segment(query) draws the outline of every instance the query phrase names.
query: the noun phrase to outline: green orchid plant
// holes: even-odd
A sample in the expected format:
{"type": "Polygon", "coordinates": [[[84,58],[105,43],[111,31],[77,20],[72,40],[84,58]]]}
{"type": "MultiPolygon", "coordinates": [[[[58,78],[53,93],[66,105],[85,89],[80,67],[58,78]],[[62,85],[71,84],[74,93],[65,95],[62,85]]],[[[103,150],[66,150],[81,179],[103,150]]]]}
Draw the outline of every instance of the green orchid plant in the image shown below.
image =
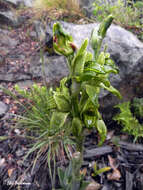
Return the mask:
{"type": "MultiPolygon", "coordinates": [[[[90,129],[94,128],[98,131],[100,138],[98,145],[102,145],[106,138],[107,133],[107,129],[105,124],[99,112],[99,104],[98,99],[100,91],[102,88],[108,91],[121,98],[120,94],[110,83],[109,79],[109,74],[112,73],[117,74],[118,70],[113,61],[110,57],[110,54],[105,51],[101,52],[101,48],[102,42],[106,34],[107,30],[110,26],[112,22],[113,18],[110,14],[101,24],[98,29],[93,29],[90,41],[92,48],[94,51],[94,56],[92,53],[87,51],[88,39],[85,39],[80,48],[78,49],[74,43],[72,37],[64,31],[60,23],[55,23],[53,27],[53,45],[54,49],[57,53],[66,57],[69,70],[69,76],[62,79],[60,83],[60,88],[53,92],[55,96],[53,96],[57,106],[57,109],[55,113],[53,113],[52,126],[59,121],[58,125],[60,126],[66,123],[70,128],[72,136],[76,143],[76,150],[80,152],[80,159],[79,164],[74,168],[78,168],[78,172],[73,170],[69,177],[65,176],[63,170],[59,168],[58,173],[62,189],[70,189],[68,190],[76,189],[78,190],[83,189],[87,186],[86,182],[84,187],[80,186],[82,181],[79,174],[76,178],[75,177],[79,172],[82,165],[83,155],[83,146],[86,128],[90,129]],[[80,179],[79,181],[74,179],[80,179]],[[63,180],[61,180],[61,175],[62,177],[63,180]]],[[[69,166],[66,170],[67,173],[72,167],[71,162],[69,166]]],[[[103,170],[94,173],[98,173],[106,171],[104,168],[103,170]]]]}
{"type": "Polygon", "coordinates": [[[88,39],[85,39],[80,48],[78,49],[74,43],[72,37],[64,31],[60,23],[55,23],[53,27],[53,45],[54,49],[58,54],[63,55],[67,58],[67,63],[69,70],[69,76],[62,79],[60,83],[60,87],[54,92],[54,99],[57,105],[56,113],[53,113],[53,117],[51,121],[53,126],[55,125],[55,122],[59,121],[59,126],[64,125],[65,122],[68,122],[72,129],[72,134],[75,139],[77,146],[77,151],[83,152],[84,130],[86,128],[90,129],[92,128],[96,128],[100,136],[100,140],[98,145],[102,145],[106,138],[107,129],[105,124],[98,110],[99,106],[98,99],[101,88],[103,88],[109,91],[120,98],[122,98],[120,94],[110,83],[109,79],[109,74],[112,73],[117,74],[118,70],[114,63],[109,54],[104,51],[100,52],[103,39],[105,37],[107,30],[112,22],[113,18],[110,14],[103,22],[98,29],[93,29],[90,42],[92,47],[94,51],[94,55],[90,52],[87,51],[88,39]],[[57,113],[59,116],[58,118],[57,113]]]}

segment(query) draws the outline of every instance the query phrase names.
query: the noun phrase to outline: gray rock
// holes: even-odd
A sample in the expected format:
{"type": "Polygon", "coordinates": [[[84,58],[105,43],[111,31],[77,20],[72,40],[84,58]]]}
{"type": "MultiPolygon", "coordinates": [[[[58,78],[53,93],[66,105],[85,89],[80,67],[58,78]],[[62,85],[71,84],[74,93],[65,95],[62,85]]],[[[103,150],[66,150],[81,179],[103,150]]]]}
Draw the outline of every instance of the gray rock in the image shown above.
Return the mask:
{"type": "MultiPolygon", "coordinates": [[[[4,30],[5,29],[0,29],[0,65],[4,64],[5,62],[5,58],[7,58],[7,57],[6,55],[12,51],[10,50],[17,48],[15,47],[19,44],[19,40],[15,39],[10,37],[10,31],[4,30]]],[[[1,68],[0,70],[0,73],[3,72],[1,68]]]]}
{"type": "Polygon", "coordinates": [[[33,81],[29,80],[25,80],[23,81],[17,82],[18,86],[22,89],[24,89],[26,87],[30,87],[35,83],[33,81]]]}
{"type": "Polygon", "coordinates": [[[20,157],[24,155],[24,151],[22,147],[21,149],[19,149],[15,152],[17,157],[20,157]]]}
{"type": "Polygon", "coordinates": [[[5,30],[1,29],[0,30],[0,52],[1,50],[1,46],[3,49],[5,45],[5,47],[10,47],[7,49],[11,48],[9,49],[14,48],[18,45],[19,41],[13,38],[8,37],[10,36],[10,31],[5,30]]]}
{"type": "Polygon", "coordinates": [[[0,82],[17,82],[25,80],[31,80],[31,76],[27,75],[29,74],[17,73],[0,73],[0,82]]]}
{"type": "Polygon", "coordinates": [[[0,24],[14,26],[14,27],[18,27],[20,25],[25,21],[26,17],[27,16],[18,16],[16,13],[15,8],[26,6],[27,7],[32,7],[33,5],[33,1],[35,0],[1,0],[0,3],[0,24]]]}
{"type": "Polygon", "coordinates": [[[19,0],[6,0],[4,1],[8,4],[11,4],[15,6],[18,6],[19,0]]]}
{"type": "MultiPolygon", "coordinates": [[[[27,7],[33,7],[33,4],[34,0],[23,0],[24,5],[27,7]]],[[[21,0],[19,0],[19,1],[20,1],[21,0]]]]}
{"type": "Polygon", "coordinates": [[[33,23],[36,34],[35,38],[36,37],[40,42],[43,42],[46,37],[46,30],[43,24],[41,23],[43,22],[38,21],[34,21],[33,23]]]}
{"type": "Polygon", "coordinates": [[[63,77],[67,75],[68,73],[68,69],[66,64],[64,63],[66,62],[64,57],[62,56],[52,56],[50,57],[44,56],[44,63],[42,63],[42,58],[41,60],[40,55],[39,55],[32,57],[30,65],[30,72],[34,79],[35,78],[43,77],[46,81],[46,82],[51,84],[52,85],[56,83],[58,81],[63,77]]]}
{"type": "Polygon", "coordinates": [[[14,12],[10,11],[5,11],[7,12],[3,11],[3,13],[1,10],[0,15],[0,23],[5,25],[18,26],[20,23],[18,19],[18,18],[14,12]]]}
{"type": "Polygon", "coordinates": [[[0,101],[0,118],[4,116],[6,114],[8,110],[8,106],[4,103],[0,101]]]}
{"type": "Polygon", "coordinates": [[[11,4],[14,6],[18,7],[19,6],[23,5],[27,7],[32,7],[33,3],[34,0],[5,0],[6,3],[11,4]]]}

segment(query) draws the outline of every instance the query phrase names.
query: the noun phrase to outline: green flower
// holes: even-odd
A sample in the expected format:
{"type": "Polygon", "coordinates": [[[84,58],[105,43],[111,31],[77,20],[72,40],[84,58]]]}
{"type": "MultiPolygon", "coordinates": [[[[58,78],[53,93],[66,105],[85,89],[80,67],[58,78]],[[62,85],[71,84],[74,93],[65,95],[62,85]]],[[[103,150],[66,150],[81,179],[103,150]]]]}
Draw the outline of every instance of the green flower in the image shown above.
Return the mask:
{"type": "Polygon", "coordinates": [[[74,53],[76,49],[76,47],[73,43],[73,41],[72,36],[71,36],[65,32],[60,24],[61,23],[55,23],[53,27],[53,46],[56,53],[61,54],[65,56],[68,56],[74,53]]]}

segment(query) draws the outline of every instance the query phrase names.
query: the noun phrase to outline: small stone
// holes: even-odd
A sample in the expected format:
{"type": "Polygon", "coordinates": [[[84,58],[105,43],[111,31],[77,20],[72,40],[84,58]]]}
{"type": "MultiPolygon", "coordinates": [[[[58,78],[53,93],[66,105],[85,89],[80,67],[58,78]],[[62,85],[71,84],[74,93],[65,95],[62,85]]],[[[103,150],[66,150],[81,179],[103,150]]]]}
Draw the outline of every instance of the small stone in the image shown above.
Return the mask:
{"type": "Polygon", "coordinates": [[[4,116],[6,114],[8,110],[8,106],[2,102],[0,100],[0,118],[4,116]]]}
{"type": "Polygon", "coordinates": [[[16,153],[17,157],[19,157],[24,155],[24,151],[21,149],[17,150],[16,153]]]}
{"type": "Polygon", "coordinates": [[[102,186],[98,183],[94,181],[92,182],[87,186],[86,190],[99,190],[101,187],[102,186]]]}
{"type": "Polygon", "coordinates": [[[0,64],[1,66],[4,62],[4,57],[0,55],[0,64]]]}
{"type": "Polygon", "coordinates": [[[14,131],[17,135],[21,135],[19,134],[21,133],[19,129],[15,129],[14,131]]]}
{"type": "Polygon", "coordinates": [[[37,39],[37,35],[35,31],[31,31],[29,35],[32,39],[37,39]]]}
{"type": "Polygon", "coordinates": [[[5,163],[5,158],[1,158],[0,161],[0,167],[4,165],[3,164],[5,163]]]}

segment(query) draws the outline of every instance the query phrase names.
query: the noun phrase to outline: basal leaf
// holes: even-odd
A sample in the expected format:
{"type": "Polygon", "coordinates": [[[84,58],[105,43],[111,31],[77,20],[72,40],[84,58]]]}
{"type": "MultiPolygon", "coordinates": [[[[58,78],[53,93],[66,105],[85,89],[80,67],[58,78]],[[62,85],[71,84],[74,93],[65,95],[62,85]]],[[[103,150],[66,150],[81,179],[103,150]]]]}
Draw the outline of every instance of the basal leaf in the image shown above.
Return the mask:
{"type": "Polygon", "coordinates": [[[64,185],[63,180],[64,182],[65,171],[63,169],[59,168],[58,169],[58,175],[60,183],[60,184],[63,188],[64,185]]]}
{"type": "Polygon", "coordinates": [[[73,133],[75,136],[79,136],[81,134],[83,125],[81,120],[77,117],[75,117],[74,119],[73,117],[72,124],[73,133]]]}
{"type": "Polygon", "coordinates": [[[57,128],[61,128],[65,123],[68,115],[68,113],[57,112],[53,112],[50,122],[50,128],[53,129],[53,130],[57,128]]]}
{"type": "Polygon", "coordinates": [[[66,98],[65,97],[65,96],[57,92],[56,91],[53,97],[54,97],[54,98],[59,111],[66,112],[70,111],[70,104],[66,98]]]}
{"type": "Polygon", "coordinates": [[[66,99],[70,102],[70,96],[69,89],[70,88],[66,87],[67,77],[63,78],[60,82],[60,90],[66,99]]]}
{"type": "Polygon", "coordinates": [[[103,120],[98,120],[97,123],[97,129],[100,136],[100,142],[98,144],[99,146],[102,145],[106,138],[107,134],[107,129],[105,124],[103,120]]]}

